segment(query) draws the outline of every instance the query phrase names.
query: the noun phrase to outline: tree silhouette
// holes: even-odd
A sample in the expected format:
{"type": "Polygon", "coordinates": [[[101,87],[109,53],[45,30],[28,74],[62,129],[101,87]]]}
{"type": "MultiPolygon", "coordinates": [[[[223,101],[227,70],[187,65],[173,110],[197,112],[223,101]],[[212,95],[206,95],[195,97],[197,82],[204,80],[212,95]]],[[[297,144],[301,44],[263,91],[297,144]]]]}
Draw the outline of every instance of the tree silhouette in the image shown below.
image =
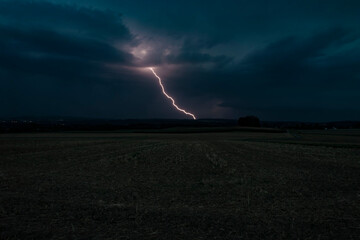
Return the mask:
{"type": "Polygon", "coordinates": [[[244,127],[260,127],[261,125],[260,126],[260,121],[258,117],[254,116],[246,116],[244,117],[240,117],[238,120],[238,125],[244,127]]]}

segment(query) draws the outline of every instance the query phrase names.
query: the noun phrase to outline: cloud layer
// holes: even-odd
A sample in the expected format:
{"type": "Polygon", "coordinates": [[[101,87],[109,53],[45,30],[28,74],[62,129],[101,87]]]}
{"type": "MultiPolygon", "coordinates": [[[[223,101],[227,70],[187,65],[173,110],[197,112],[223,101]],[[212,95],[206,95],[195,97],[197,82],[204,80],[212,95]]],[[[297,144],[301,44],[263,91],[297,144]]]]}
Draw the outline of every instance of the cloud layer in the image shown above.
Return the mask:
{"type": "Polygon", "coordinates": [[[186,117],[174,110],[161,94],[155,80],[144,67],[154,66],[164,79],[168,92],[172,94],[180,105],[192,110],[200,117],[232,118],[248,114],[255,114],[266,120],[306,120],[313,121],[349,119],[355,120],[360,118],[360,98],[358,92],[360,88],[360,42],[359,31],[354,21],[360,20],[356,10],[360,10],[358,1],[345,1],[346,5],[331,0],[325,5],[318,1],[276,1],[271,4],[264,0],[248,2],[236,1],[209,1],[205,7],[201,1],[193,1],[189,5],[177,0],[171,3],[156,0],[146,8],[138,6],[146,5],[147,1],[10,1],[0,1],[0,106],[3,110],[0,117],[32,115],[57,115],[120,118],[179,118],[186,117]]]}

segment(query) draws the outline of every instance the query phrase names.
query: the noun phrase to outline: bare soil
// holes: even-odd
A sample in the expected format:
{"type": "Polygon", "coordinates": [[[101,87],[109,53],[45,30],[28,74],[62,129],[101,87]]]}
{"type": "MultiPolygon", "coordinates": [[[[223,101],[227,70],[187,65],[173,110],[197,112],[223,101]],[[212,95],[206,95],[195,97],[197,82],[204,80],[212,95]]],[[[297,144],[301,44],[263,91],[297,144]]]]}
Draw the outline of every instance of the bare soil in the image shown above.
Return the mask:
{"type": "Polygon", "coordinates": [[[197,239],[359,239],[360,233],[360,131],[350,130],[331,130],[276,133],[266,132],[227,132],[178,134],[174,133],[63,133],[14,134],[0,135],[0,239],[197,239]]]}

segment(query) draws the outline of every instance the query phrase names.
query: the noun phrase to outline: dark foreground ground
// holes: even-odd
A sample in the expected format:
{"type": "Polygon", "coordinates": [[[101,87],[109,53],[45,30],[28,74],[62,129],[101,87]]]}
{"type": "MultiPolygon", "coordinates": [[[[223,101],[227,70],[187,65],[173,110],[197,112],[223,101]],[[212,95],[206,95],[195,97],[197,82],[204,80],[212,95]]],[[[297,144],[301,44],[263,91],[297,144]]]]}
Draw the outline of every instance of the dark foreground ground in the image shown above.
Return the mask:
{"type": "Polygon", "coordinates": [[[181,134],[147,133],[76,133],[16,134],[0,135],[0,239],[241,239],[359,239],[360,233],[360,131],[348,130],[331,130],[282,133],[240,132],[181,134]]]}

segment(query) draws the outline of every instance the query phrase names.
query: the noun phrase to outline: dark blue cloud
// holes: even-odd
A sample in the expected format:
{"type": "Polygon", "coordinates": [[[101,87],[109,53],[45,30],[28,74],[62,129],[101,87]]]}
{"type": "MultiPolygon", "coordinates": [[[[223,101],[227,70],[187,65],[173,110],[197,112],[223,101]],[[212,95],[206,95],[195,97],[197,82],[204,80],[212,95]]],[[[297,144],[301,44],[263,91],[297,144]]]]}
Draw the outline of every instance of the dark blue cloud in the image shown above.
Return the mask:
{"type": "Polygon", "coordinates": [[[47,29],[55,29],[61,32],[70,33],[98,38],[117,40],[131,40],[132,37],[128,28],[123,23],[121,16],[118,12],[98,10],[94,8],[88,8],[74,5],[75,1],[70,5],[58,4],[45,1],[26,1],[22,0],[18,1],[0,1],[0,18],[2,23],[16,26],[26,28],[30,30],[34,28],[47,29]]]}
{"type": "Polygon", "coordinates": [[[143,68],[154,65],[163,78],[168,90],[182,106],[190,108],[201,117],[234,117],[245,114],[256,114],[267,120],[323,120],[360,119],[360,99],[358,93],[360,86],[360,33],[358,28],[360,5],[358,1],[304,1],[267,0],[245,1],[234,0],[216,1],[173,1],[155,0],[151,1],[79,0],[74,1],[66,0],[18,1],[0,0],[0,89],[2,116],[39,114],[43,115],[59,113],[65,115],[109,117],[185,117],[172,109],[166,99],[161,95],[152,75],[143,68]]]}

